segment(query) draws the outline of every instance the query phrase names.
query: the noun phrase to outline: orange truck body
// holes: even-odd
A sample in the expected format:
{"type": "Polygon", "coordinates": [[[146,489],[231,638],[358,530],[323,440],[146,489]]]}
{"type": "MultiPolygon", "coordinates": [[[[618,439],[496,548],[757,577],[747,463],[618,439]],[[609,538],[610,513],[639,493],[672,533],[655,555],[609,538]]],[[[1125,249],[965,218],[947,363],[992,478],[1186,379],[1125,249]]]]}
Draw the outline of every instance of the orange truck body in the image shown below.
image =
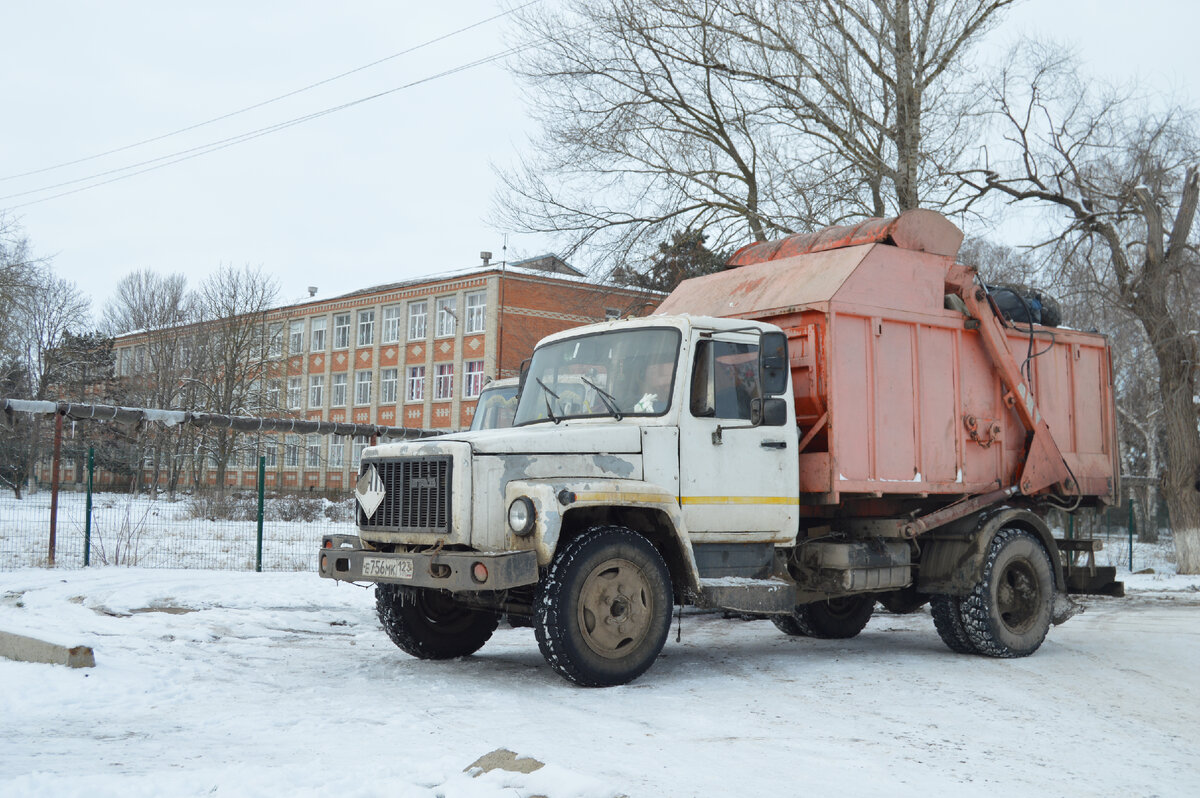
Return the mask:
{"type": "Polygon", "coordinates": [[[1005,324],[991,308],[972,270],[954,261],[963,234],[941,215],[917,210],[895,218],[752,245],[735,254],[727,271],[683,282],[657,311],[744,318],[773,323],[787,332],[800,442],[800,493],[804,504],[829,505],[888,497],[932,500],[935,505],[955,496],[977,495],[1015,488],[1028,496],[1051,491],[1084,504],[1109,503],[1117,491],[1119,470],[1110,350],[1104,335],[1061,328],[1005,324]],[[976,313],[948,308],[947,294],[965,298],[976,313]],[[998,353],[990,350],[985,335],[992,334],[998,353]]]}

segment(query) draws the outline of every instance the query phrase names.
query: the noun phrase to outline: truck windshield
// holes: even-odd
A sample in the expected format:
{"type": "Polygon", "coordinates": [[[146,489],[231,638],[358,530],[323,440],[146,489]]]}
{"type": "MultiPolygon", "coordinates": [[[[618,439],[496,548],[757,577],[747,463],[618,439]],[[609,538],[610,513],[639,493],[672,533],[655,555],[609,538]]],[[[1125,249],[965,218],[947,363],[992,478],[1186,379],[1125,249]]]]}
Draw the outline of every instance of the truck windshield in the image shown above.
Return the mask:
{"type": "Polygon", "coordinates": [[[470,428],[472,430],[483,430],[503,428],[512,426],[516,405],[517,384],[502,386],[487,386],[480,394],[470,428]]]}
{"type": "Polygon", "coordinates": [[[598,333],[559,341],[538,348],[534,353],[514,421],[518,425],[550,420],[555,421],[571,418],[606,416],[620,418],[626,415],[661,415],[669,409],[675,381],[675,369],[681,337],[678,330],[671,328],[641,328],[598,333]]]}

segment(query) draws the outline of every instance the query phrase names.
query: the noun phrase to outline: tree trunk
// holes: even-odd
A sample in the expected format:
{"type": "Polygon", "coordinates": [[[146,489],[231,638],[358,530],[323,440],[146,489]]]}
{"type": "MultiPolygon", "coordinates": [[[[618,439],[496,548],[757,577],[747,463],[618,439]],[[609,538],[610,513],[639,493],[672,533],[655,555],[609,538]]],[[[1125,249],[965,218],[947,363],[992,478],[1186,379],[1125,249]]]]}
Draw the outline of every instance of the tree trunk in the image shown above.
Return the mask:
{"type": "Polygon", "coordinates": [[[1200,431],[1197,427],[1197,413],[1194,401],[1195,384],[1192,372],[1194,353],[1188,338],[1180,333],[1162,308],[1162,312],[1149,317],[1139,314],[1154,347],[1159,365],[1166,447],[1166,467],[1163,482],[1163,490],[1175,544],[1178,574],[1200,574],[1200,494],[1195,487],[1200,472],[1200,431]]]}

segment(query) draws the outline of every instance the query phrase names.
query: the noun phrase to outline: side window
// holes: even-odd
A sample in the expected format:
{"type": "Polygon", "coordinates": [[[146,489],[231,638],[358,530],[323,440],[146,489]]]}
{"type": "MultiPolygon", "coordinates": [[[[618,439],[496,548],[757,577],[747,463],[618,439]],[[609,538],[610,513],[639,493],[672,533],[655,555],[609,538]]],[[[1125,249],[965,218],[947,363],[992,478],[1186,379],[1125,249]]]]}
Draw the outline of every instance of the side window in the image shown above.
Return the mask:
{"type": "Polygon", "coordinates": [[[760,395],[757,379],[758,345],[715,340],[705,340],[698,342],[691,381],[690,409],[693,416],[749,420],[751,400],[760,395]]]}

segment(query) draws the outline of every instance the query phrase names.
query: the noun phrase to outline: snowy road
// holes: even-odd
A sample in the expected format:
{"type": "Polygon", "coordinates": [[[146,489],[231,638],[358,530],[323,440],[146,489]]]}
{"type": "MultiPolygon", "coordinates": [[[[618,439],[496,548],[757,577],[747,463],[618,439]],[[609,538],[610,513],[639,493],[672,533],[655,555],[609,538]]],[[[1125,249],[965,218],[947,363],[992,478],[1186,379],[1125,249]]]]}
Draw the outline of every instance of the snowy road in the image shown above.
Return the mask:
{"type": "Polygon", "coordinates": [[[312,573],[270,574],[108,568],[78,571],[25,570],[0,574],[0,629],[96,648],[97,668],[81,670],[0,660],[0,796],[312,795],[367,796],[586,796],[1001,795],[1192,796],[1200,794],[1200,678],[1200,578],[1134,577],[1128,599],[1089,599],[1086,612],[1052,631],[1046,645],[1030,659],[1003,661],[953,655],[941,643],[926,612],[903,617],[878,613],[860,637],[846,642],[787,638],[768,622],[725,620],[716,615],[684,614],[680,643],[674,625],[664,655],[644,677],[625,687],[593,691],[569,686],[543,664],[531,630],[502,628],[477,656],[444,663],[417,662],[394,648],[375,622],[371,592],[318,580],[312,573]],[[548,766],[529,775],[495,771],[473,778],[462,769],[500,746],[543,761],[548,766]]]}

